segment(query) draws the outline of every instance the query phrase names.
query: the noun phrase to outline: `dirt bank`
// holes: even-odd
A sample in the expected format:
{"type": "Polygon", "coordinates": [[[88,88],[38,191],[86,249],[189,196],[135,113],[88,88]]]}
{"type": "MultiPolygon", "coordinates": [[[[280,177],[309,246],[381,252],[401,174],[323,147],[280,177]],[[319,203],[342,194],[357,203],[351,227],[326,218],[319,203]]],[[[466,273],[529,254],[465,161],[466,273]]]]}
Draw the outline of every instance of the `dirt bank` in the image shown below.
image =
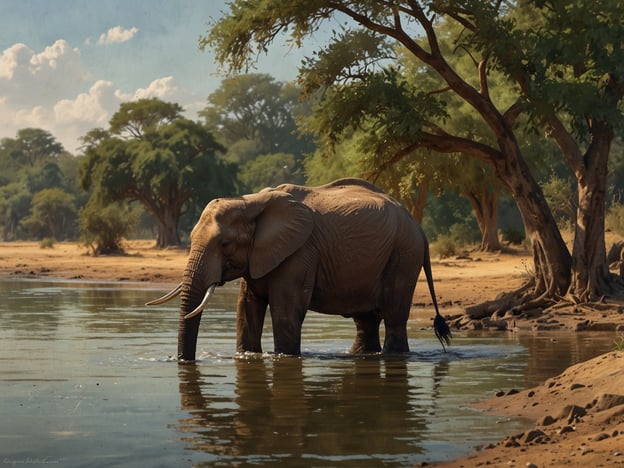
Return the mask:
{"type": "Polygon", "coordinates": [[[505,467],[610,467],[624,465],[624,351],[614,351],[568,368],[561,374],[548,380],[538,387],[517,392],[511,391],[504,395],[493,397],[475,406],[500,416],[520,416],[536,421],[535,427],[523,433],[511,435],[498,443],[484,447],[476,453],[460,460],[435,465],[439,467],[475,467],[482,466],[505,467]]]}

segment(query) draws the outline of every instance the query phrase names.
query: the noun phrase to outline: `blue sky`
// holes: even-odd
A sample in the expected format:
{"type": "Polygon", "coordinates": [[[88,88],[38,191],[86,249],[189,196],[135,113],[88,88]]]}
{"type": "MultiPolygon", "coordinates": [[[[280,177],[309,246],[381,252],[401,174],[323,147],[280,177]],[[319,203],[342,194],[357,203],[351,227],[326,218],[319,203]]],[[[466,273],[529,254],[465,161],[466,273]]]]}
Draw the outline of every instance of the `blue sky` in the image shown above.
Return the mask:
{"type": "MultiPolygon", "coordinates": [[[[121,102],[142,97],[156,97],[181,104],[192,119],[205,104],[207,96],[219,86],[222,77],[210,51],[200,52],[197,39],[207,31],[210,21],[218,19],[227,7],[224,0],[0,0],[0,137],[14,137],[19,128],[34,127],[47,129],[70,151],[75,152],[79,144],[78,138],[94,127],[104,127],[121,102]]],[[[310,52],[294,50],[282,42],[273,46],[268,56],[260,59],[256,71],[270,74],[282,81],[295,79],[301,58],[310,52]]]]}

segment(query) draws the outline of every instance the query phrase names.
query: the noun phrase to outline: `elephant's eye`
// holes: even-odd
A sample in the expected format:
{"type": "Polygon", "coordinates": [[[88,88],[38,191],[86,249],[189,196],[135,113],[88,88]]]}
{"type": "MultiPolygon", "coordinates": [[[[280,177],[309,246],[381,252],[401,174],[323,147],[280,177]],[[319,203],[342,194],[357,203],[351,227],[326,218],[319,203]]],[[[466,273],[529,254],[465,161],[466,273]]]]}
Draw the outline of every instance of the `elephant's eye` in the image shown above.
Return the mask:
{"type": "Polygon", "coordinates": [[[227,240],[223,240],[222,239],[221,244],[222,249],[226,249],[231,246],[231,241],[227,240]]]}

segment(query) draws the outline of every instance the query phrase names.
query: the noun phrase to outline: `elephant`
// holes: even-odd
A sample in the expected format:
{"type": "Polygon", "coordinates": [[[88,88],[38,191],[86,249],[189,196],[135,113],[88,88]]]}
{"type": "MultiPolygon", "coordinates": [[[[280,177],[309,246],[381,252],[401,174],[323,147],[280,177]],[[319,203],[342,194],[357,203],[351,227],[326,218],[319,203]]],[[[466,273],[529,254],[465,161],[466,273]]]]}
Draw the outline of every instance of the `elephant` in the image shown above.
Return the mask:
{"type": "Polygon", "coordinates": [[[300,356],[302,323],[308,310],[352,318],[356,328],[356,336],[349,353],[409,353],[406,325],[419,272],[424,269],[435,312],[433,328],[443,348],[450,343],[451,331],[438,309],[432,276],[428,242],[421,227],[402,205],[371,183],[358,178],[344,178],[316,188],[286,184],[239,197],[214,199],[208,203],[191,233],[188,261],[180,284],[168,294],[146,305],[161,304],[180,295],[180,315],[178,331],[178,361],[194,361],[201,315],[216,287],[240,277],[240,287],[236,315],[236,352],[262,352],[261,338],[267,307],[271,314],[275,353],[300,356]],[[385,327],[384,346],[380,346],[379,329],[382,319],[385,327]]]}

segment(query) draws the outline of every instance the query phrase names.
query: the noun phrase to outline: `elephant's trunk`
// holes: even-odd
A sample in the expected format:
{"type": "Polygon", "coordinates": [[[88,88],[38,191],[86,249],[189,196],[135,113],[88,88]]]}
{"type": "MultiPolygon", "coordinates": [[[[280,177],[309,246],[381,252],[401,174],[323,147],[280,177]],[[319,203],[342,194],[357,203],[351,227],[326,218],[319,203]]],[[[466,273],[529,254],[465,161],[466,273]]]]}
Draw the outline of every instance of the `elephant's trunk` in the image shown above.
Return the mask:
{"type": "Polygon", "coordinates": [[[184,277],[181,295],[179,324],[178,329],[178,360],[183,361],[191,361],[195,360],[198,334],[201,318],[201,312],[215,287],[220,282],[221,270],[219,265],[218,272],[205,273],[205,268],[201,268],[201,262],[197,261],[197,256],[190,255],[189,262],[184,277]]]}
{"type": "Polygon", "coordinates": [[[199,325],[201,318],[201,314],[197,316],[187,320],[184,319],[183,315],[179,317],[178,338],[178,361],[194,361],[196,354],[197,336],[198,338],[199,325]]]}

